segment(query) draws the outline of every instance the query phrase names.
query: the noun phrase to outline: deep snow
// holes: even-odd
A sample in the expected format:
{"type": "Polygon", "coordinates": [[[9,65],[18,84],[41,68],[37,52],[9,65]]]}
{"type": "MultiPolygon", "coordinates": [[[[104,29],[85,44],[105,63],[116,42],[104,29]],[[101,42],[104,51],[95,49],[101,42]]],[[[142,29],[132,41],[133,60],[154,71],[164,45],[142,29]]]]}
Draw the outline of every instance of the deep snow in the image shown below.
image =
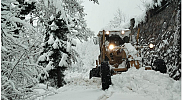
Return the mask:
{"type": "MultiPolygon", "coordinates": [[[[128,71],[111,77],[112,81],[112,84],[109,89],[105,91],[101,90],[101,82],[100,78],[95,78],[89,79],[89,72],[94,66],[95,68],[95,60],[96,60],[99,53],[99,49],[98,45],[94,45],[92,39],[89,40],[89,41],[81,43],[77,43],[77,47],[75,48],[78,52],[80,56],[77,63],[73,64],[73,66],[66,71],[65,74],[65,79],[68,84],[56,90],[49,87],[49,92],[51,88],[52,89],[50,95],[45,95],[41,97],[37,98],[37,100],[181,100],[181,80],[177,81],[176,81],[172,79],[166,74],[162,74],[162,73],[151,70],[144,70],[144,68],[137,69],[133,67],[128,70],[128,71]]],[[[41,91],[41,93],[42,93],[46,92],[46,88],[45,90],[41,91]]],[[[46,87],[45,85],[44,88],[46,87]]]]}

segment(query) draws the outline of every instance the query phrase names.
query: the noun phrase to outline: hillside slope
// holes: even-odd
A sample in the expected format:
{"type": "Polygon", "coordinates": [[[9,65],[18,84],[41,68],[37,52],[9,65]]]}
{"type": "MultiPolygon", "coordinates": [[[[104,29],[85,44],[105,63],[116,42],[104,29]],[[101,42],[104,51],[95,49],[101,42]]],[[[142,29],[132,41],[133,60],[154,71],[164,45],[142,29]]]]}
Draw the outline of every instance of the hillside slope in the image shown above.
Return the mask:
{"type": "Polygon", "coordinates": [[[136,35],[138,31],[138,29],[140,29],[139,38],[139,44],[142,45],[147,45],[150,43],[156,44],[153,50],[145,49],[142,50],[143,53],[145,58],[145,65],[153,65],[153,63],[156,58],[161,59],[163,59],[165,61],[167,69],[167,72],[173,79],[178,80],[181,78],[181,27],[181,0],[162,0],[162,5],[157,7],[153,6],[153,8],[148,9],[148,11],[146,13],[146,18],[144,22],[140,22],[134,30],[134,34],[136,35]]]}

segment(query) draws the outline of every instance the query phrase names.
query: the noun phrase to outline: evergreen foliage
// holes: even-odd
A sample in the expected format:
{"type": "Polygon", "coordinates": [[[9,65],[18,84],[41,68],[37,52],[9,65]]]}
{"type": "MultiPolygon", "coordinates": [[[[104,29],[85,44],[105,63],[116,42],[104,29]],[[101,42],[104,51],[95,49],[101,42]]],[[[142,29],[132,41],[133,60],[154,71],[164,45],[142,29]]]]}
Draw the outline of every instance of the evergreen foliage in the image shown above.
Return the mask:
{"type": "MultiPolygon", "coordinates": [[[[84,40],[86,41],[89,37],[93,36],[93,32],[89,31],[91,30],[86,27],[86,24],[84,18],[85,14],[83,12],[83,6],[81,6],[81,2],[80,2],[76,0],[73,1],[65,0],[60,1],[48,0],[48,2],[41,1],[42,5],[40,3],[37,9],[49,10],[47,11],[50,11],[43,14],[45,16],[40,18],[43,20],[46,29],[44,43],[42,53],[41,53],[38,61],[39,65],[43,66],[45,70],[39,75],[40,82],[50,82],[51,86],[54,86],[59,87],[64,85],[65,84],[64,79],[64,74],[63,74],[65,69],[70,67],[73,62],[75,62],[78,55],[74,49],[73,50],[72,46],[75,46],[74,39],[84,40]],[[61,6],[56,5],[54,2],[61,4],[61,6]]],[[[37,14],[40,15],[42,14],[37,14]]]]}
{"type": "MultiPolygon", "coordinates": [[[[47,75],[48,80],[52,80],[51,83],[52,86],[56,86],[55,85],[58,87],[63,86],[64,82],[63,75],[64,77],[63,72],[66,69],[64,68],[69,66],[60,66],[60,62],[63,57],[64,54],[67,55],[67,58],[70,58],[71,53],[67,51],[66,48],[68,44],[67,43],[67,35],[69,32],[68,28],[67,27],[66,23],[63,18],[60,18],[60,16],[61,16],[59,12],[58,14],[60,15],[56,15],[56,19],[55,17],[54,20],[51,20],[47,23],[49,23],[49,28],[47,32],[46,33],[44,49],[42,53],[40,54],[46,54],[46,57],[47,59],[39,61],[39,64],[42,65],[44,65],[41,63],[44,63],[45,67],[49,74],[48,77],[47,75]],[[51,67],[52,65],[52,68],[48,68],[51,67]],[[55,27],[57,28],[54,28],[55,27]]],[[[46,74],[42,73],[41,74],[40,78],[41,82],[43,82],[46,74]]],[[[70,59],[65,59],[70,67],[71,62],[70,59]]]]}

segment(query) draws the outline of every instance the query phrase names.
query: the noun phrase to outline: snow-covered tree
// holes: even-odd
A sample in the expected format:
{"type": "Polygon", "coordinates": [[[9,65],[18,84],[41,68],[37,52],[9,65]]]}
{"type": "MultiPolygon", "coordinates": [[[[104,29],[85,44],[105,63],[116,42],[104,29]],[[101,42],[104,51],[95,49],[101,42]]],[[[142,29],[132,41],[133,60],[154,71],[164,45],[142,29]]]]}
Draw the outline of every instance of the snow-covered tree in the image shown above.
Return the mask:
{"type": "MultiPolygon", "coordinates": [[[[39,53],[40,44],[39,39],[43,37],[42,36],[36,29],[36,28],[31,25],[29,21],[27,21],[21,16],[24,16],[29,13],[24,14],[20,13],[27,9],[25,5],[30,3],[30,6],[33,7],[33,3],[27,2],[24,6],[25,2],[21,2],[14,0],[2,0],[1,3],[1,56],[1,96],[3,100],[8,100],[8,99],[12,100],[19,99],[23,99],[27,98],[32,94],[29,90],[34,84],[38,83],[38,81],[36,77],[41,70],[41,66],[37,65],[36,63],[37,57],[38,51],[39,53]]],[[[33,9],[35,8],[31,8],[28,12],[35,10],[33,9]]]]}
{"type": "Polygon", "coordinates": [[[95,3],[99,4],[98,0],[90,0],[88,1],[93,1],[95,3]]]}
{"type": "MultiPolygon", "coordinates": [[[[1,3],[1,95],[2,99],[28,99],[33,97],[33,92],[31,92],[30,87],[31,87],[38,83],[37,76],[45,74],[45,76],[49,76],[53,78],[55,70],[57,74],[63,74],[57,76],[63,76],[64,67],[69,67],[72,62],[76,61],[76,57],[79,55],[70,47],[76,44],[72,38],[77,38],[81,40],[86,40],[94,34],[86,26],[84,18],[83,8],[77,0],[72,1],[68,0],[31,0],[2,0],[1,3]],[[38,65],[37,60],[42,64],[38,65]],[[46,55],[46,61],[44,58],[46,55]],[[62,66],[60,67],[54,67],[56,66],[62,66]],[[62,67],[63,69],[58,70],[62,67]],[[39,57],[40,53],[42,55],[39,57]]],[[[59,80],[58,87],[64,83],[59,80]]],[[[63,77],[58,77],[56,78],[60,79],[63,77]]]]}
{"type": "Polygon", "coordinates": [[[109,26],[112,28],[118,28],[123,27],[124,24],[127,24],[125,23],[129,21],[128,17],[126,17],[126,16],[122,11],[121,9],[118,9],[115,14],[113,20],[110,21],[109,26]]]}
{"type": "Polygon", "coordinates": [[[45,69],[45,71],[40,74],[39,78],[41,82],[43,82],[48,79],[48,81],[51,81],[51,85],[53,86],[57,85],[58,88],[64,84],[63,76],[63,71],[70,66],[71,66],[71,63],[76,61],[76,57],[78,56],[74,49],[71,48],[71,46],[75,45],[74,39],[79,38],[77,39],[83,40],[87,40],[87,38],[93,36],[93,32],[89,31],[91,30],[86,27],[86,24],[84,18],[85,14],[83,12],[83,6],[81,6],[81,2],[79,2],[76,0],[71,1],[69,0],[50,0],[46,1],[41,1],[41,4],[37,4],[40,5],[38,9],[41,9],[42,12],[41,12],[44,17],[42,17],[43,22],[46,27],[45,37],[43,45],[43,51],[40,56],[38,61],[39,65],[42,65],[45,69]],[[44,10],[48,10],[45,13],[44,10]]]}
{"type": "Polygon", "coordinates": [[[59,14],[52,20],[50,20],[49,25],[49,29],[46,33],[46,35],[44,43],[44,49],[42,53],[40,54],[42,54],[39,58],[39,64],[45,67],[45,70],[49,73],[47,74],[41,73],[40,80],[42,81],[45,79],[43,78],[56,79],[52,82],[50,83],[59,82],[55,84],[59,87],[63,85],[63,80],[61,76],[63,76],[61,71],[63,71],[65,67],[69,67],[67,66],[71,63],[69,58],[70,53],[69,49],[71,45],[70,46],[68,41],[67,43],[67,35],[69,32],[68,27],[67,29],[66,23],[61,16],[61,14],[59,14]]]}

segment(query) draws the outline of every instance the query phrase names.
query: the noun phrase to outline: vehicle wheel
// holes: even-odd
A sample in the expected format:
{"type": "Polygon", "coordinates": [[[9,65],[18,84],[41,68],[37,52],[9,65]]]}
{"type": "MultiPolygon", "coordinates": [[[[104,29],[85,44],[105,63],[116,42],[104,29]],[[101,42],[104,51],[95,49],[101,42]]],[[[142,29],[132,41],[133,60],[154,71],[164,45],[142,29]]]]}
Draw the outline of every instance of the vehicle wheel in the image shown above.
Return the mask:
{"type": "Polygon", "coordinates": [[[111,85],[111,77],[110,68],[108,64],[108,62],[102,62],[101,65],[101,75],[102,87],[103,91],[104,90],[109,88],[109,85],[111,85]]]}
{"type": "Polygon", "coordinates": [[[94,68],[91,70],[90,71],[89,79],[91,79],[93,77],[100,77],[100,67],[96,67],[98,68],[94,68]]]}
{"type": "Polygon", "coordinates": [[[90,70],[89,79],[91,79],[93,75],[92,74],[92,70],[90,70]]]}
{"type": "Polygon", "coordinates": [[[126,36],[123,38],[124,42],[125,43],[129,43],[129,38],[130,37],[126,36]]]}
{"type": "Polygon", "coordinates": [[[152,67],[152,69],[154,69],[156,71],[160,71],[162,73],[166,73],[167,72],[167,68],[165,63],[163,59],[156,59],[154,62],[154,63],[152,67]]]}
{"type": "Polygon", "coordinates": [[[126,59],[126,68],[129,69],[130,67],[130,61],[129,63],[128,59],[126,59]]]}

